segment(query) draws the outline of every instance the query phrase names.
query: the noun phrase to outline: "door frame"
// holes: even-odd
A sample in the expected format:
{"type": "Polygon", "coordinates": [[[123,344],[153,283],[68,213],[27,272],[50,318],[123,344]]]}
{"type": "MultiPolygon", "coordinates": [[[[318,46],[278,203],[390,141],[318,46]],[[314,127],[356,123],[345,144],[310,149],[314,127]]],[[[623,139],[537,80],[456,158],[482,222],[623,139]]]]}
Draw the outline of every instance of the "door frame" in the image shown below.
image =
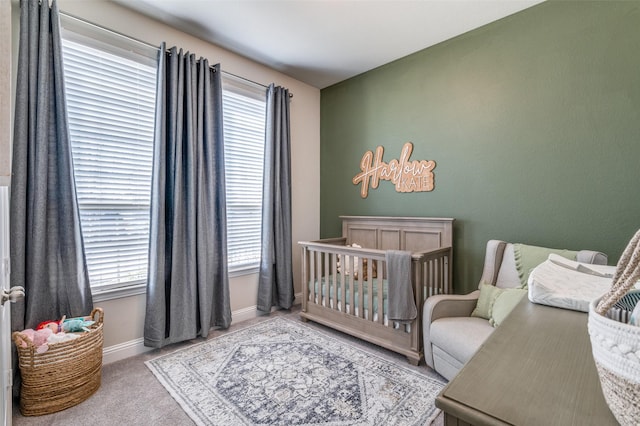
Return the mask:
{"type": "MultiPolygon", "coordinates": [[[[10,317],[11,303],[7,301],[4,305],[0,306],[0,352],[0,396],[1,400],[0,423],[9,426],[12,424],[12,383],[13,379],[11,357],[11,325],[10,317]]],[[[0,290],[8,290],[10,287],[9,272],[9,188],[6,186],[0,186],[0,290]]]]}

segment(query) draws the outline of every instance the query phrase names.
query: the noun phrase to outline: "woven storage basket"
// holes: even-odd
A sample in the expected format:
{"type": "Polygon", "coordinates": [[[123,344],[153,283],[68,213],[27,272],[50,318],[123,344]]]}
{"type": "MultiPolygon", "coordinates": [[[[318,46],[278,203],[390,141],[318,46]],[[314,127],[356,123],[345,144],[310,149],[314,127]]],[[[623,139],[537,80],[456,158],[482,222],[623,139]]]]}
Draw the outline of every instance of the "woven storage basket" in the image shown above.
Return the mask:
{"type": "Polygon", "coordinates": [[[640,277],[640,231],[638,231],[625,250],[617,266],[610,291],[602,297],[591,302],[589,307],[588,326],[593,355],[606,402],[617,420],[623,426],[640,424],[640,327],[616,321],[606,316],[610,308],[626,295],[629,289],[633,287],[640,277]]]}
{"type": "Polygon", "coordinates": [[[19,332],[14,332],[12,336],[16,344],[19,360],[19,366],[22,379],[20,395],[20,411],[25,416],[35,416],[48,414],[60,411],[76,405],[91,396],[100,386],[101,378],[103,340],[103,324],[104,314],[102,308],[95,308],[87,319],[92,319],[96,321],[90,328],[89,332],[81,333],[79,338],[65,342],[49,344],[49,349],[43,353],[37,353],[36,348],[28,338],[19,332]],[[27,347],[21,347],[24,341],[27,347]]]}

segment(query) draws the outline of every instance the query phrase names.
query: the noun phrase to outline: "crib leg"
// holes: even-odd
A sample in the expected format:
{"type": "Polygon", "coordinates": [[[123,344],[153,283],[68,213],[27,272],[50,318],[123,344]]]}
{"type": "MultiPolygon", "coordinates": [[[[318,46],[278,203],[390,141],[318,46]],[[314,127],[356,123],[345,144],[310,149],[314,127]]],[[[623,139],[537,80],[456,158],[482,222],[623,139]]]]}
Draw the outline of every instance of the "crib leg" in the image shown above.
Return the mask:
{"type": "Polygon", "coordinates": [[[304,317],[300,317],[300,319],[301,321],[306,323],[306,322],[310,321],[308,319],[304,317]]]}
{"type": "Polygon", "coordinates": [[[412,356],[407,356],[407,359],[410,365],[417,366],[418,366],[420,362],[420,358],[410,357],[412,356]]]}

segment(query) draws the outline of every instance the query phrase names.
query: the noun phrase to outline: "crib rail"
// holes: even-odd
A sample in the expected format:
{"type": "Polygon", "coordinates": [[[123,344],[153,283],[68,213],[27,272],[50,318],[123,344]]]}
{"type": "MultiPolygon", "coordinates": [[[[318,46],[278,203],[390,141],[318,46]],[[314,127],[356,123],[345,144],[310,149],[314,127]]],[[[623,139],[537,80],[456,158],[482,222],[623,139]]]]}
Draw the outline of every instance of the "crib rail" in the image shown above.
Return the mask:
{"type": "MultiPolygon", "coordinates": [[[[328,244],[324,241],[318,242],[302,242],[304,252],[303,259],[303,273],[305,285],[308,295],[303,291],[303,311],[305,301],[314,303],[338,311],[373,321],[384,323],[383,307],[384,297],[371,297],[384,294],[383,284],[386,276],[385,252],[380,250],[363,249],[334,244],[328,244]],[[381,314],[374,316],[374,311],[381,314]]],[[[331,242],[344,243],[344,239],[332,239],[331,242]]]]}

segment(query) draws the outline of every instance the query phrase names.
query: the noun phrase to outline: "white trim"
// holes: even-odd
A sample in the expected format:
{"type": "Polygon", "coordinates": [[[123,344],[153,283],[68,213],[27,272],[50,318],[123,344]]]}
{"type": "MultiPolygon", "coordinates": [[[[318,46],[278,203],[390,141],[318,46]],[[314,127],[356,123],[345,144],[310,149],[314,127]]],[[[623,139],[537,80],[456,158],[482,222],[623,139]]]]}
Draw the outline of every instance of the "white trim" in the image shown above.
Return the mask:
{"type": "Polygon", "coordinates": [[[92,298],[94,303],[97,303],[115,299],[137,295],[146,293],[146,283],[141,283],[124,287],[114,288],[101,289],[97,288],[92,288],[92,298]]]}
{"type": "MultiPolygon", "coordinates": [[[[12,381],[13,377],[11,359],[11,346],[10,307],[11,303],[7,300],[0,308],[0,407],[2,410],[0,413],[0,424],[11,426],[12,422],[12,381]]],[[[4,291],[9,290],[10,286],[9,235],[9,187],[0,186],[0,291],[4,291]]]]}
{"type": "MultiPolygon", "coordinates": [[[[109,364],[118,361],[153,350],[154,348],[144,346],[144,339],[143,337],[103,348],[103,365],[109,364]]],[[[254,305],[249,307],[240,309],[232,312],[232,324],[236,324],[240,322],[252,319],[258,316],[257,306],[254,305]]],[[[302,297],[302,293],[297,293],[294,300],[294,304],[300,304],[302,297]]]]}
{"type": "Polygon", "coordinates": [[[240,309],[232,312],[232,324],[235,324],[258,317],[257,305],[254,305],[249,307],[240,309]]]}
{"type": "Polygon", "coordinates": [[[144,338],[139,338],[133,340],[110,346],[103,349],[103,365],[109,364],[120,360],[144,353],[153,350],[154,348],[144,346],[144,338]]]}
{"type": "Polygon", "coordinates": [[[259,265],[253,265],[251,266],[239,267],[235,269],[231,267],[229,268],[229,272],[228,274],[229,278],[232,278],[240,276],[254,274],[258,273],[260,268],[259,265]]]}

